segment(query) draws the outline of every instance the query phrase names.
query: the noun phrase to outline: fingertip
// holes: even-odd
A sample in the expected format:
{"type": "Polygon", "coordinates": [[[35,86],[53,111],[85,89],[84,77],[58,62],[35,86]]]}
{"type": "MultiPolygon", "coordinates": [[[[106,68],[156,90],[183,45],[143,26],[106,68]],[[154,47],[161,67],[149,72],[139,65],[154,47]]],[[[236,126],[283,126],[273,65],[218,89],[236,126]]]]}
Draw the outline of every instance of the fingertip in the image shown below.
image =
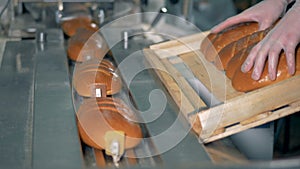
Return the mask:
{"type": "Polygon", "coordinates": [[[294,75],[295,73],[295,67],[291,66],[293,67],[289,67],[288,70],[288,71],[290,75],[294,75]]]}
{"type": "Polygon", "coordinates": [[[241,67],[241,71],[244,73],[248,72],[250,70],[249,65],[249,63],[248,62],[244,62],[241,67]]]}
{"type": "Polygon", "coordinates": [[[268,69],[268,76],[271,81],[274,81],[276,78],[276,69],[274,65],[269,62],[268,69]]]}
{"type": "Polygon", "coordinates": [[[251,49],[251,51],[244,62],[241,67],[241,71],[245,73],[250,71],[254,64],[254,59],[257,57],[255,57],[257,53],[257,51],[255,47],[251,49]]]}
{"type": "Polygon", "coordinates": [[[252,79],[257,81],[258,79],[259,81],[259,77],[258,74],[253,72],[251,76],[252,79]]]}
{"type": "Polygon", "coordinates": [[[288,53],[287,51],[286,54],[286,58],[288,66],[288,72],[290,75],[294,75],[296,70],[295,69],[295,56],[294,52],[289,52],[290,51],[294,51],[292,50],[288,50],[288,53]]]}
{"type": "Polygon", "coordinates": [[[269,79],[273,81],[276,80],[277,76],[276,73],[277,75],[277,71],[279,56],[281,49],[280,47],[275,47],[274,45],[272,49],[270,49],[268,57],[268,73],[269,79]]]}
{"type": "Polygon", "coordinates": [[[259,67],[254,67],[254,69],[251,76],[253,80],[257,80],[256,81],[260,79],[261,74],[261,70],[260,72],[259,67]]]}
{"type": "Polygon", "coordinates": [[[275,78],[275,74],[273,73],[269,73],[269,78],[272,82],[273,81],[277,78],[275,78]]]}

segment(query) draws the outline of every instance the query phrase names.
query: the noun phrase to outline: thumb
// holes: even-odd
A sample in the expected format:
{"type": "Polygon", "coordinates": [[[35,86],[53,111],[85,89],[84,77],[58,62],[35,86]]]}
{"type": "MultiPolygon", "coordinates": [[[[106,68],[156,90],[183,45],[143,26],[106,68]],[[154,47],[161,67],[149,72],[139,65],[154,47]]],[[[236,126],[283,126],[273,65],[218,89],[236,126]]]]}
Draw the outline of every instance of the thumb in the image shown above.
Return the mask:
{"type": "Polygon", "coordinates": [[[259,24],[259,31],[264,30],[270,27],[273,23],[272,21],[264,21],[260,23],[259,24]]]}

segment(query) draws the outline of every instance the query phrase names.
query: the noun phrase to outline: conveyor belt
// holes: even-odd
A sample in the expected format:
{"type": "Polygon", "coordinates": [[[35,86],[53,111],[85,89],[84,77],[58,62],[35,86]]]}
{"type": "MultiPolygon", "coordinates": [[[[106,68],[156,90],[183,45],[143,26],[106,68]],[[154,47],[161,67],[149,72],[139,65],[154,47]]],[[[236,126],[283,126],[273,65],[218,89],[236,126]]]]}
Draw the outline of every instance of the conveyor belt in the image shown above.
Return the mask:
{"type": "Polygon", "coordinates": [[[34,40],[14,41],[7,41],[0,71],[0,84],[1,98],[0,107],[1,111],[0,122],[0,168],[80,168],[84,165],[81,153],[80,145],[70,93],[69,76],[67,66],[67,61],[63,45],[62,34],[60,30],[47,30],[48,36],[48,42],[43,44],[38,43],[34,40]]]}

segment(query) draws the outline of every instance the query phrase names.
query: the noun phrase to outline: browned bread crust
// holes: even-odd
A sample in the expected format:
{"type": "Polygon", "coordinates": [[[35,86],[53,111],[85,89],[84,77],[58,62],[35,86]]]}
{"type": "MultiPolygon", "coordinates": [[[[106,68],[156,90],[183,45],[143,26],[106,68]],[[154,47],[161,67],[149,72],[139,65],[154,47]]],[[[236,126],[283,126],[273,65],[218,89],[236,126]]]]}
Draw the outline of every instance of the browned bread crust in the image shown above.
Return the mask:
{"type": "Polygon", "coordinates": [[[70,59],[76,62],[81,62],[92,59],[97,58],[101,59],[105,56],[108,51],[108,47],[105,40],[104,39],[100,34],[96,33],[93,31],[85,29],[78,29],[76,33],[76,34],[68,39],[67,53],[69,58],[70,59]]]}
{"type": "Polygon", "coordinates": [[[214,61],[218,54],[223,48],[229,44],[238,40],[246,36],[258,31],[258,23],[254,22],[249,22],[247,23],[239,24],[231,27],[215,35],[216,34],[209,34],[207,40],[204,41],[204,44],[201,44],[201,49],[203,53],[207,60],[211,62],[214,61]],[[211,40],[211,43],[210,43],[206,41],[211,40]]]}
{"type": "MultiPolygon", "coordinates": [[[[268,62],[266,62],[266,66],[264,68],[260,79],[256,81],[251,78],[252,70],[244,74],[241,70],[241,64],[237,67],[235,72],[232,78],[232,84],[234,88],[238,91],[245,92],[251,91],[271,84],[279,82],[293,76],[288,73],[288,68],[286,60],[286,57],[284,52],[282,52],[279,57],[279,61],[278,63],[276,80],[273,81],[269,79],[268,72],[268,62]]],[[[299,48],[300,47],[296,48],[296,64],[295,62],[296,70],[295,75],[296,75],[300,74],[300,50],[299,48]]],[[[249,52],[245,52],[245,53],[240,57],[245,58],[247,57],[249,52]]]]}
{"type": "Polygon", "coordinates": [[[73,86],[79,95],[86,97],[93,97],[94,95],[93,87],[97,87],[96,86],[101,84],[105,86],[106,88],[106,94],[108,95],[112,95],[117,93],[121,90],[122,86],[122,82],[121,78],[113,65],[107,66],[108,61],[106,61],[98,63],[98,60],[91,60],[89,61],[77,64],[75,71],[74,69],[73,82],[73,86]]]}
{"type": "MultiPolygon", "coordinates": [[[[209,34],[207,38],[203,42],[201,45],[201,49],[208,61],[213,61],[214,65],[220,70],[225,70],[228,78],[232,80],[232,84],[235,89],[239,91],[246,92],[260,88],[264,86],[278,82],[287,78],[291,76],[288,72],[287,65],[284,52],[280,53],[280,60],[279,60],[276,80],[273,81],[269,79],[268,74],[268,64],[267,60],[264,69],[261,77],[257,82],[251,78],[252,70],[244,74],[241,70],[241,66],[247,57],[253,47],[265,37],[272,29],[278,22],[279,20],[271,26],[271,27],[261,31],[257,31],[258,27],[257,23],[252,23],[240,24],[232,27],[217,34],[209,34]]],[[[300,58],[299,45],[296,49],[296,74],[300,73],[299,72],[300,62],[300,58]]]]}
{"type": "MultiPolygon", "coordinates": [[[[125,134],[125,148],[127,149],[132,148],[136,146],[140,143],[142,136],[142,131],[140,127],[136,122],[128,120],[125,116],[134,114],[131,109],[127,107],[124,103],[120,102],[117,98],[110,101],[119,102],[113,106],[106,106],[102,102],[101,97],[99,100],[93,99],[88,99],[84,100],[83,104],[79,108],[77,114],[77,120],[79,133],[81,138],[83,142],[92,147],[99,149],[103,149],[105,146],[105,135],[107,131],[123,131],[125,134]],[[127,112],[123,109],[118,107],[120,105],[127,108],[125,109],[132,112],[127,112]]],[[[107,103],[107,100],[103,101],[107,103]]]]}
{"type": "Polygon", "coordinates": [[[267,30],[263,31],[253,32],[255,33],[246,36],[236,41],[232,42],[220,50],[219,54],[217,55],[220,57],[215,57],[214,63],[219,70],[226,70],[228,62],[240,51],[245,48],[247,48],[247,47],[257,43],[263,39],[269,30],[268,28],[267,30]]]}
{"type": "Polygon", "coordinates": [[[76,31],[81,28],[95,32],[99,29],[97,25],[93,23],[92,22],[91,18],[82,16],[79,17],[78,17],[63,21],[61,24],[61,27],[64,33],[69,36],[71,37],[71,36],[75,35],[76,31]]]}

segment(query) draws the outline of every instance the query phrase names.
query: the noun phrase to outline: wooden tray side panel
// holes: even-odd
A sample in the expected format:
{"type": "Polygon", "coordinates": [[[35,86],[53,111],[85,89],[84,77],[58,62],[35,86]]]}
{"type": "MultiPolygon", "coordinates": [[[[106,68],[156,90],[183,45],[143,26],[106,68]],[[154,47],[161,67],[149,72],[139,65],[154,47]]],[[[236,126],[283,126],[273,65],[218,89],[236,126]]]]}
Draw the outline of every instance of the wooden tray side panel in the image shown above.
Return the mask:
{"type": "Polygon", "coordinates": [[[222,71],[217,70],[215,66],[211,63],[207,61],[206,60],[203,55],[200,51],[195,52],[197,51],[180,55],[180,56],[188,66],[191,70],[195,76],[197,78],[204,84],[209,91],[215,95],[220,102],[224,102],[225,100],[230,99],[243,94],[245,93],[239,92],[238,92],[232,87],[231,82],[222,71]]]}
{"type": "Polygon", "coordinates": [[[257,120],[247,124],[238,124],[231,127],[226,128],[224,132],[207,138],[203,138],[202,140],[204,143],[208,143],[213,141],[218,140],[231,135],[241,132],[254,127],[259,126],[266,123],[279,119],[300,111],[300,101],[299,101],[289,104],[289,106],[283,108],[272,112],[266,112],[262,114],[269,114],[263,118],[257,120]]]}
{"type": "Polygon", "coordinates": [[[207,32],[203,32],[184,37],[174,40],[161,43],[152,45],[149,47],[156,53],[159,58],[166,58],[172,56],[177,56],[182,54],[187,53],[191,51],[200,50],[200,44],[201,44],[203,39],[209,34],[209,31],[205,31],[207,32]]]}
{"type": "Polygon", "coordinates": [[[254,91],[241,96],[239,96],[227,101],[223,104],[209,109],[210,110],[203,111],[198,114],[201,124],[203,129],[200,135],[201,138],[206,139],[212,135],[214,130],[219,128],[223,128],[246,120],[254,116],[264,112],[273,110],[297,101],[300,100],[300,92],[296,92],[300,90],[300,76],[296,76],[286,80],[273,85],[268,86],[254,91]],[[215,119],[220,119],[219,116],[223,117],[218,121],[212,121],[215,119]]]}

